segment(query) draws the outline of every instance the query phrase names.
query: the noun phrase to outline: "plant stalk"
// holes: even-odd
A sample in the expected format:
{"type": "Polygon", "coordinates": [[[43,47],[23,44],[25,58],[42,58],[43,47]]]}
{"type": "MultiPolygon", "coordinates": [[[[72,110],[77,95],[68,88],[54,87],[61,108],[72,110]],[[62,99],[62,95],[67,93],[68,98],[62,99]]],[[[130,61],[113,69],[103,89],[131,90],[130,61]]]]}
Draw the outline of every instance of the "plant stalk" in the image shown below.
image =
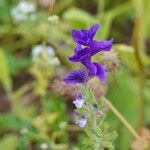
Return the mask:
{"type": "Polygon", "coordinates": [[[130,132],[137,140],[140,140],[140,137],[136,131],[131,125],[124,117],[113,105],[110,101],[103,97],[103,98],[110,109],[117,117],[125,126],[130,132]]]}
{"type": "Polygon", "coordinates": [[[139,127],[143,126],[144,122],[144,93],[143,95],[144,83],[145,73],[144,66],[142,61],[141,54],[144,50],[144,46],[145,38],[143,32],[144,34],[143,28],[144,24],[143,23],[143,0],[137,0],[135,3],[135,8],[136,14],[134,26],[132,37],[132,41],[131,41],[134,48],[134,52],[138,68],[139,82],[139,113],[139,127]]]}

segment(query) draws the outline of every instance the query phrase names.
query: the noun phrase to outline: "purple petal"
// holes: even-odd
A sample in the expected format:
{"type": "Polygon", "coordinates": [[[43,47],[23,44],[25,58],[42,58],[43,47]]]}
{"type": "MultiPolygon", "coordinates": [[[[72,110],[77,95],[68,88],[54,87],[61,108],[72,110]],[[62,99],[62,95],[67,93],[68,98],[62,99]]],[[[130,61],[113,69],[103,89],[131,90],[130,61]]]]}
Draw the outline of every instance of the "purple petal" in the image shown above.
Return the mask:
{"type": "Polygon", "coordinates": [[[75,29],[72,30],[72,35],[73,39],[76,43],[85,45],[86,44],[86,40],[82,37],[81,31],[79,31],[75,29]]]}
{"type": "Polygon", "coordinates": [[[112,46],[112,44],[113,40],[108,40],[98,41],[94,40],[90,45],[91,51],[91,55],[94,55],[99,52],[103,50],[106,51],[107,51],[111,50],[112,46]]]}
{"type": "Polygon", "coordinates": [[[78,99],[82,99],[82,95],[78,93],[78,94],[75,95],[75,98],[78,99]]]}
{"type": "Polygon", "coordinates": [[[81,119],[86,119],[86,117],[83,113],[81,116],[81,119]]]}
{"type": "Polygon", "coordinates": [[[107,75],[108,71],[109,70],[102,65],[97,63],[92,63],[96,66],[97,70],[96,75],[102,83],[103,85],[106,81],[107,75]]]}
{"type": "Polygon", "coordinates": [[[78,51],[82,50],[82,48],[81,44],[76,43],[76,45],[74,51],[74,52],[78,52],[78,51]]]}
{"type": "Polygon", "coordinates": [[[85,70],[77,70],[73,71],[66,75],[63,80],[66,84],[68,84],[73,85],[71,84],[85,83],[86,81],[86,74],[85,70]]]}
{"type": "Polygon", "coordinates": [[[89,73],[89,76],[95,75],[97,71],[97,69],[93,63],[91,62],[91,58],[90,54],[86,54],[88,55],[83,55],[85,56],[81,57],[81,62],[87,69],[89,73]]]}
{"type": "Polygon", "coordinates": [[[79,127],[84,128],[86,125],[86,116],[85,115],[81,115],[79,122],[79,127]]]}
{"type": "Polygon", "coordinates": [[[86,48],[85,49],[77,51],[75,53],[73,56],[69,57],[69,60],[73,62],[80,62],[82,57],[88,54],[89,53],[91,52],[86,48]]]}
{"type": "Polygon", "coordinates": [[[99,28],[99,24],[96,24],[94,25],[89,29],[90,33],[90,39],[94,39],[93,38],[99,28]]]}
{"type": "Polygon", "coordinates": [[[93,25],[90,29],[85,29],[77,30],[73,29],[72,31],[72,35],[73,39],[76,43],[81,44],[87,46],[93,41],[94,35],[95,35],[97,30],[99,29],[99,25],[97,24],[93,25]]]}

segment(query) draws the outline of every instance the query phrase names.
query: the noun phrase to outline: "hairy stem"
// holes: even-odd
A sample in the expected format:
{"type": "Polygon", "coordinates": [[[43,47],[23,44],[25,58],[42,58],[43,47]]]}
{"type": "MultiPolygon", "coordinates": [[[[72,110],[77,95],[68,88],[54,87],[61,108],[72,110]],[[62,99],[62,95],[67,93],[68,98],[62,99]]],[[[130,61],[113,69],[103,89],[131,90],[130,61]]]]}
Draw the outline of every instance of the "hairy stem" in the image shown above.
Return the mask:
{"type": "Polygon", "coordinates": [[[140,138],[140,137],[136,131],[131,125],[124,117],[113,105],[110,101],[103,97],[103,98],[110,109],[117,117],[125,126],[135,138],[139,140],[140,138]]]}

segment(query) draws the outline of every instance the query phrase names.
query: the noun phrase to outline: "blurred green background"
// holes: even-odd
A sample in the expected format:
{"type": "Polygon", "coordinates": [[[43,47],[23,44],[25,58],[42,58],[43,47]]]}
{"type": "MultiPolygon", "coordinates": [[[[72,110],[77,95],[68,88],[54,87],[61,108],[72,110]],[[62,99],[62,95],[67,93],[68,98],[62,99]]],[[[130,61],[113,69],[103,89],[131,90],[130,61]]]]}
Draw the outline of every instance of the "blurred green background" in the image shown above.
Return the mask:
{"type": "MultiPolygon", "coordinates": [[[[107,84],[103,87],[96,79],[90,82],[98,99],[102,95],[108,97],[116,107],[138,131],[142,138],[150,138],[150,40],[150,0],[0,0],[0,150],[86,150],[90,149],[83,142],[86,136],[82,130],[73,124],[73,111],[74,107],[72,103],[73,97],[78,90],[76,86],[68,86],[63,83],[62,78],[67,72],[73,68],[79,68],[80,66],[74,65],[67,60],[67,57],[73,53],[74,43],[71,37],[71,30],[74,28],[78,29],[87,28],[96,23],[100,24],[100,29],[96,35],[96,39],[114,39],[114,43],[112,51],[108,54],[101,54],[94,59],[101,62],[107,66],[110,71],[107,84]]],[[[119,120],[109,111],[107,119],[112,129],[115,129],[118,133],[118,137],[114,144],[117,150],[139,150],[135,143],[136,142],[132,136],[119,120]]]]}

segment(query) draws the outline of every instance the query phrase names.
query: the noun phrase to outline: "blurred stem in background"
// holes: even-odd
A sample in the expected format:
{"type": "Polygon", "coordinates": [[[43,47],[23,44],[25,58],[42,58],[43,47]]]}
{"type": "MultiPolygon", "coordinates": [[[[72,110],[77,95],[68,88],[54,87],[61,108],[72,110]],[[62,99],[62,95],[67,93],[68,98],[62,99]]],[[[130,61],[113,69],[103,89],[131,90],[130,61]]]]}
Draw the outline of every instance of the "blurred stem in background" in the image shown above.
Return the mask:
{"type": "Polygon", "coordinates": [[[98,18],[103,19],[105,6],[105,0],[98,0],[98,12],[97,10],[98,14],[97,12],[98,18]]]}
{"type": "Polygon", "coordinates": [[[134,2],[135,8],[135,14],[136,12],[134,27],[132,37],[132,41],[131,41],[134,48],[134,52],[137,63],[138,68],[139,84],[139,127],[143,126],[144,122],[144,92],[143,94],[144,86],[144,78],[145,74],[144,67],[141,56],[141,53],[144,53],[144,47],[145,41],[143,27],[144,29],[143,16],[143,10],[144,0],[136,0],[138,1],[134,2]]]}
{"type": "Polygon", "coordinates": [[[130,132],[137,140],[140,140],[140,137],[136,131],[131,125],[124,117],[113,105],[109,100],[104,97],[103,98],[105,102],[108,106],[110,109],[116,116],[124,125],[130,132]]]}

